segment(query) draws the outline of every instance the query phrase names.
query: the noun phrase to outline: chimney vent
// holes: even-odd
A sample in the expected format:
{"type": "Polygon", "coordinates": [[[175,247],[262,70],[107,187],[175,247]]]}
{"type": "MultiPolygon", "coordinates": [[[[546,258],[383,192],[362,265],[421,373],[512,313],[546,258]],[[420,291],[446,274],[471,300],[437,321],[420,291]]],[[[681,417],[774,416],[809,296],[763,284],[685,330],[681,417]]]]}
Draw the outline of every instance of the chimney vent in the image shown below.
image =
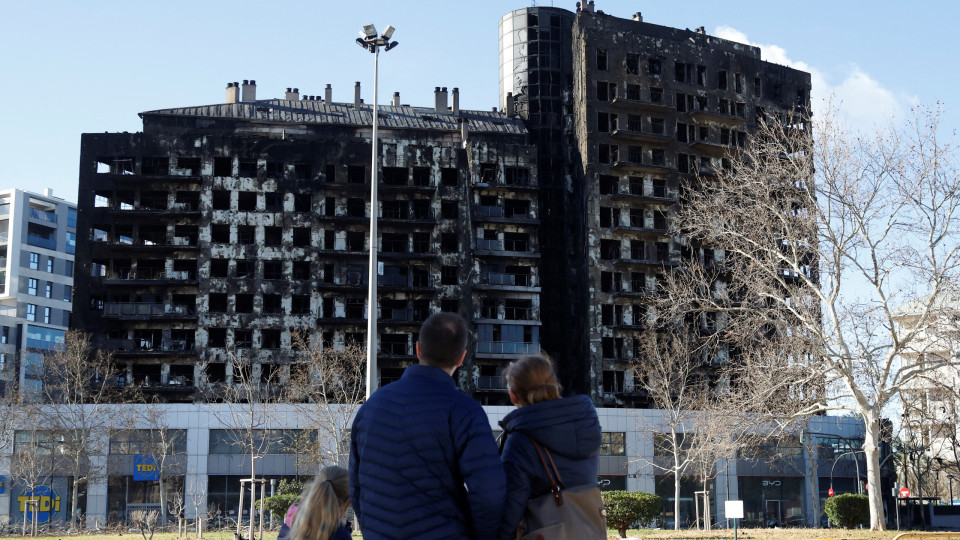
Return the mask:
{"type": "Polygon", "coordinates": [[[44,196],[49,197],[53,197],[53,189],[51,188],[45,188],[44,191],[44,196]]]}
{"type": "Polygon", "coordinates": [[[448,111],[449,104],[448,96],[448,92],[447,87],[442,87],[441,92],[442,108],[438,110],[438,112],[447,113],[448,111]]]}
{"type": "Polygon", "coordinates": [[[506,100],[506,115],[512,119],[515,115],[515,103],[512,92],[508,92],[506,100]]]}
{"type": "Polygon", "coordinates": [[[285,99],[290,100],[298,100],[299,98],[299,94],[298,89],[287,88],[286,90],[286,94],[285,99]]]}
{"type": "Polygon", "coordinates": [[[643,22],[642,12],[636,12],[633,16],[633,21],[639,22],[643,22]]]}
{"type": "Polygon", "coordinates": [[[245,102],[250,102],[256,100],[256,84],[255,80],[244,80],[243,85],[241,89],[241,100],[245,102]]]}
{"type": "Polygon", "coordinates": [[[332,103],[332,88],[331,84],[326,84],[324,97],[324,101],[328,104],[332,103]]]}
{"type": "Polygon", "coordinates": [[[356,109],[359,109],[361,104],[361,86],[358,80],[355,84],[355,89],[354,104],[356,109]]]}
{"type": "Polygon", "coordinates": [[[435,113],[441,113],[446,109],[445,104],[441,105],[441,91],[439,86],[435,88],[435,113]]]}
{"type": "Polygon", "coordinates": [[[395,108],[400,106],[400,93],[398,92],[394,92],[393,97],[392,104],[395,108]]]}
{"type": "Polygon", "coordinates": [[[452,91],[452,111],[454,115],[459,115],[459,89],[455,86],[452,91]]]}
{"type": "Polygon", "coordinates": [[[236,85],[236,83],[232,83],[228,82],[226,90],[226,103],[228,104],[237,103],[239,100],[239,89],[236,85]]]}

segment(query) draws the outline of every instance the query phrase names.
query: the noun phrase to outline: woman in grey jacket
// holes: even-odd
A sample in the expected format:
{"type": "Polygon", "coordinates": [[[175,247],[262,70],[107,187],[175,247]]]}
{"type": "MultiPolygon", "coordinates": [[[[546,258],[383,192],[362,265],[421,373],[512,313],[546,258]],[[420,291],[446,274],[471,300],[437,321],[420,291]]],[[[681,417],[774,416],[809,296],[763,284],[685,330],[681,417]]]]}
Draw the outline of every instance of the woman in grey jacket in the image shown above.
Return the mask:
{"type": "Polygon", "coordinates": [[[503,518],[498,536],[504,540],[513,539],[529,499],[549,493],[550,487],[542,465],[532,444],[531,438],[551,453],[565,485],[576,486],[597,483],[599,449],[601,442],[601,430],[596,409],[588,396],[583,395],[561,398],[559,385],[550,359],[545,356],[526,356],[510,364],[504,373],[512,403],[519,407],[507,415],[500,423],[506,438],[501,456],[507,479],[507,493],[503,518]]]}

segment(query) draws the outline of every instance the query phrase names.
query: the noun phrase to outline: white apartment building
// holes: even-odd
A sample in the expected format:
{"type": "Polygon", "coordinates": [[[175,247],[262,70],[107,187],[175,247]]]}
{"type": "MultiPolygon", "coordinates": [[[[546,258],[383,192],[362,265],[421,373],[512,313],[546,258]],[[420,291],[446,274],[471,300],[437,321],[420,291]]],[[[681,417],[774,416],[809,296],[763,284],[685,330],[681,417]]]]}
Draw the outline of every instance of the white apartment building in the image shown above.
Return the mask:
{"type": "Polygon", "coordinates": [[[919,335],[909,353],[902,355],[902,361],[910,363],[940,363],[928,376],[914,382],[910,388],[902,393],[904,426],[915,440],[927,448],[930,457],[955,464],[950,469],[956,470],[960,455],[960,428],[957,423],[960,418],[960,407],[955,392],[960,386],[960,309],[960,291],[948,291],[930,303],[930,296],[923,297],[902,306],[897,310],[897,321],[901,326],[900,333],[918,331],[919,335]],[[924,311],[928,312],[927,321],[921,321],[921,315],[924,311]]]}
{"type": "Polygon", "coordinates": [[[23,392],[29,393],[40,382],[35,379],[42,359],[39,352],[51,350],[62,339],[68,327],[72,309],[74,254],[76,243],[76,205],[53,196],[52,190],[46,189],[43,195],[19,189],[0,190],[0,393],[16,380],[23,392]]]}

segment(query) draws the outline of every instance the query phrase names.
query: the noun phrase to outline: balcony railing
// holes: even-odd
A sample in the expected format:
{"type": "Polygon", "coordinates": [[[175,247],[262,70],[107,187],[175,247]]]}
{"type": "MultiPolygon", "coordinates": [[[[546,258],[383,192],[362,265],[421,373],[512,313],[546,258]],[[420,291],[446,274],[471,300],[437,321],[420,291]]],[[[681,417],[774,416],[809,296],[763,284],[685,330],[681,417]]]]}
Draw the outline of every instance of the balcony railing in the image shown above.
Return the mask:
{"type": "Polygon", "coordinates": [[[532,308],[526,308],[507,307],[505,310],[505,320],[532,320],[533,310],[532,308]]]}
{"type": "Polygon", "coordinates": [[[29,217],[35,219],[46,222],[55,224],[57,221],[56,214],[52,212],[34,208],[31,207],[29,213],[29,217]]]}
{"type": "Polygon", "coordinates": [[[495,273],[489,273],[481,274],[481,284],[488,285],[526,286],[530,286],[532,280],[529,274],[495,273]]]}
{"type": "Polygon", "coordinates": [[[484,250],[503,251],[503,244],[500,240],[494,239],[477,239],[477,249],[484,250]]]}
{"type": "Polygon", "coordinates": [[[49,341],[37,339],[33,339],[27,338],[27,348],[39,349],[44,350],[52,350],[61,344],[54,341],[49,341]]]}
{"type": "Polygon", "coordinates": [[[477,388],[481,390],[506,390],[507,386],[506,379],[501,376],[479,376],[477,383],[477,388]]]}
{"type": "Polygon", "coordinates": [[[168,305],[152,303],[104,303],[104,316],[154,316],[177,315],[186,315],[191,316],[195,314],[195,308],[187,305],[168,305]]]}
{"type": "Polygon", "coordinates": [[[478,206],[476,210],[476,217],[504,217],[504,209],[498,206],[478,206]]]}
{"type": "Polygon", "coordinates": [[[28,234],[27,239],[27,244],[38,247],[54,250],[56,249],[56,238],[47,238],[28,234]]]}
{"type": "Polygon", "coordinates": [[[397,308],[393,309],[387,308],[383,310],[382,318],[387,320],[410,321],[414,321],[414,310],[409,308],[397,308]]]}
{"type": "Polygon", "coordinates": [[[536,343],[508,342],[489,341],[477,341],[477,353],[496,354],[540,354],[540,345],[536,343]]]}
{"type": "Polygon", "coordinates": [[[392,274],[394,275],[382,275],[378,277],[378,286],[395,287],[406,287],[409,283],[409,277],[405,275],[392,274]]]}

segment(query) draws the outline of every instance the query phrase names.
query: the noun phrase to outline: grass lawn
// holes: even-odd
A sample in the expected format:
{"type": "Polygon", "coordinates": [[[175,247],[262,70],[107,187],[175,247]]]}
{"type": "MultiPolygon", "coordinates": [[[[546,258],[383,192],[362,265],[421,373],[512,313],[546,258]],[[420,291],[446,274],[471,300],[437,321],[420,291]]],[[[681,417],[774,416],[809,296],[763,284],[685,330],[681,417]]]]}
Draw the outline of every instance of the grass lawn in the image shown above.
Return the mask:
{"type": "MultiPolygon", "coordinates": [[[[900,531],[873,532],[865,530],[819,529],[795,528],[797,529],[739,529],[737,538],[752,540],[892,540],[900,531]]],[[[679,531],[667,530],[640,530],[630,529],[627,538],[650,539],[732,539],[734,534],[733,530],[725,529],[710,531],[683,530],[679,531]]],[[[83,535],[84,540],[141,540],[141,535],[136,530],[119,534],[83,535]]],[[[233,540],[233,531],[213,531],[204,533],[203,538],[207,540],[233,540]]],[[[158,533],[154,535],[153,540],[178,540],[176,533],[158,533]]],[[[39,536],[36,540],[59,540],[70,537],[67,535],[58,535],[54,536],[39,536]]],[[[263,540],[276,540],[277,531],[264,531],[263,540]]],[[[608,540],[615,540],[620,537],[615,530],[610,530],[608,540]]],[[[182,537],[182,540],[196,540],[193,535],[182,537]]],[[[956,533],[955,539],[960,539],[960,533],[956,533]]],[[[358,532],[353,538],[361,538],[358,532]]]]}

